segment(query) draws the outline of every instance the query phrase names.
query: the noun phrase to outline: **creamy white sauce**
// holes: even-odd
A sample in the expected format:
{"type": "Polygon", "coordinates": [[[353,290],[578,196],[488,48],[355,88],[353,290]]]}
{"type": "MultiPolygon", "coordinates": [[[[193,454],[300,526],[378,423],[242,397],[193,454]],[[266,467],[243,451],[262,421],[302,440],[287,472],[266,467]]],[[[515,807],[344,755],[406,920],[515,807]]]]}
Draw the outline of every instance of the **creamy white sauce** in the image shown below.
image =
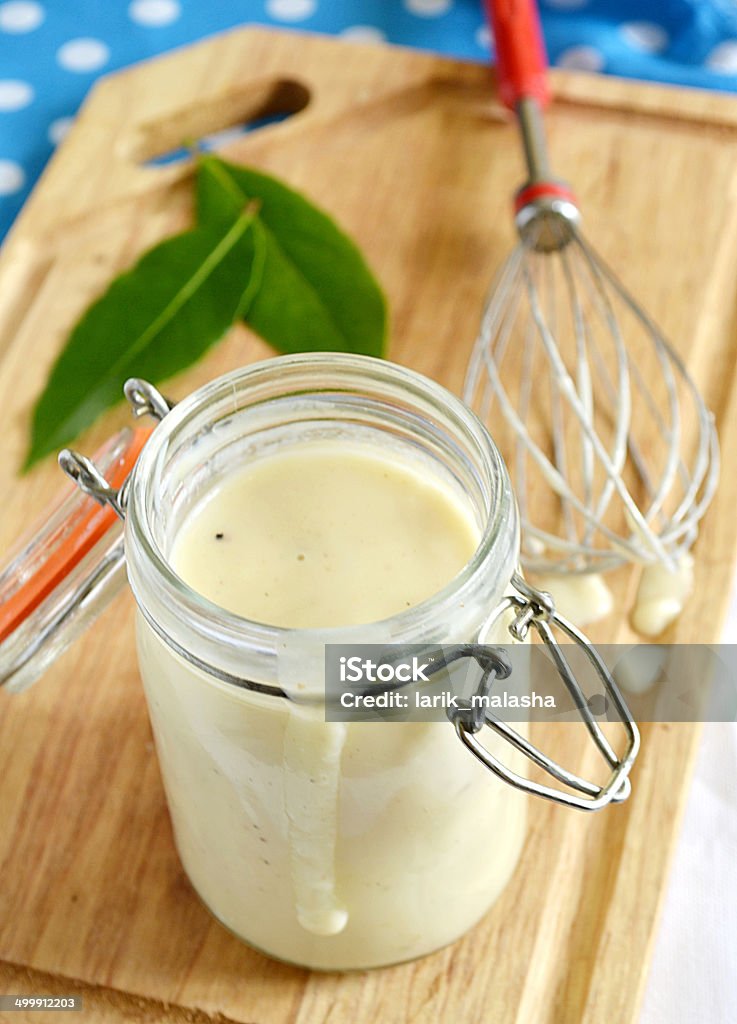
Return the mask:
{"type": "MultiPolygon", "coordinates": [[[[645,566],[642,572],[631,616],[632,627],[643,636],[656,636],[663,632],[680,614],[693,589],[693,557],[687,553],[681,556],[676,567],[672,570],[660,562],[645,566]]],[[[585,625],[602,619],[613,610],[613,596],[602,576],[595,573],[566,575],[550,574],[534,574],[533,581],[536,586],[551,593],[558,611],[576,625],[585,625]]]]}
{"type": "Polygon", "coordinates": [[[645,644],[640,643],[621,653],[614,670],[614,676],[619,687],[631,695],[642,695],[649,692],[660,678],[667,659],[668,649],[665,645],[645,644]]]}
{"type": "Polygon", "coordinates": [[[601,575],[594,573],[564,575],[560,574],[534,574],[532,579],[535,586],[551,594],[558,612],[577,626],[581,626],[598,621],[610,613],[613,607],[613,595],[601,575]]]}
{"type": "MultiPolygon", "coordinates": [[[[241,937],[277,957],[318,968],[368,967],[416,957],[454,940],[477,920],[503,888],[516,863],[524,835],[525,803],[518,793],[490,775],[465,749],[448,723],[325,723],[321,712],[245,691],[208,677],[173,653],[139,616],[139,656],[180,855],[194,886],[216,915],[241,937]]],[[[370,622],[392,615],[436,593],[464,566],[476,548],[480,534],[466,501],[425,467],[365,446],[334,441],[305,444],[258,461],[218,483],[179,528],[171,556],[174,567],[194,589],[239,615],[298,630],[370,622]]],[[[525,771],[507,744],[490,733],[485,744],[515,770],[525,771]]]]}
{"type": "Polygon", "coordinates": [[[244,617],[282,627],[301,629],[351,625],[385,619],[437,593],[466,564],[478,544],[479,534],[467,505],[436,479],[409,464],[378,455],[370,448],[347,443],[313,442],[258,461],[228,478],[199,506],[179,530],[172,553],[172,565],[192,587],[221,606],[244,617]]]}
{"type": "Polygon", "coordinates": [[[641,577],[631,618],[633,628],[639,633],[646,636],[656,636],[663,632],[680,614],[693,589],[693,557],[688,552],[680,557],[675,568],[671,570],[661,563],[655,563],[644,568],[641,577]]]}
{"type": "Polygon", "coordinates": [[[348,912],[337,897],[334,867],[338,822],[337,812],[340,776],[340,763],[347,727],[341,723],[327,723],[322,716],[292,703],[289,707],[289,716],[284,739],[285,805],[288,824],[291,875],[298,921],[303,928],[317,935],[327,936],[337,934],[345,928],[348,920],[348,912]]]}

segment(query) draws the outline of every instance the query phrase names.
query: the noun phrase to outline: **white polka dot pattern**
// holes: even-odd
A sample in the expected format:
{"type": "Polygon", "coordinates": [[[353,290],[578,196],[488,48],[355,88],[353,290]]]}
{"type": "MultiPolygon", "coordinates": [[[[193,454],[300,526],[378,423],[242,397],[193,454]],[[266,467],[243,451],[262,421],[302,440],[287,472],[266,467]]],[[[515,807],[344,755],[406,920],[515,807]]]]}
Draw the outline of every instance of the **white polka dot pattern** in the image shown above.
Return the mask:
{"type": "Polygon", "coordinates": [[[711,70],[719,74],[737,74],[737,39],[733,39],[724,41],[713,49],[706,60],[706,66],[711,70]]]}
{"type": "Polygon", "coordinates": [[[656,54],[662,52],[667,48],[669,41],[669,35],[662,26],[651,22],[629,22],[623,24],[620,29],[622,36],[630,46],[643,52],[656,54]]]}
{"type": "Polygon", "coordinates": [[[21,166],[13,161],[0,159],[0,196],[12,195],[17,192],[23,187],[25,180],[25,175],[21,166]]]}
{"type": "Polygon", "coordinates": [[[62,142],[66,136],[73,123],[73,117],[60,117],[51,122],[48,129],[48,137],[50,142],[55,146],[62,142]]]}
{"type": "Polygon", "coordinates": [[[476,30],[475,37],[476,43],[485,50],[492,50],[494,44],[492,30],[488,25],[483,24],[476,30]]]}
{"type": "Polygon", "coordinates": [[[0,5],[0,31],[15,34],[24,34],[30,32],[39,27],[44,20],[45,14],[43,7],[34,0],[8,0],[0,5]]]}
{"type": "Polygon", "coordinates": [[[410,13],[423,17],[437,17],[446,14],[451,8],[452,4],[452,0],[404,0],[405,6],[410,13]]]}
{"type": "Polygon", "coordinates": [[[20,110],[32,103],[34,96],[34,91],[31,85],[24,81],[7,79],[0,81],[0,112],[7,112],[20,110]]]}
{"type": "Polygon", "coordinates": [[[203,137],[200,141],[204,149],[218,149],[229,145],[241,139],[244,134],[244,128],[241,126],[232,126],[203,137]]]}
{"type": "Polygon", "coordinates": [[[266,11],[268,15],[278,21],[291,22],[298,22],[313,16],[317,6],[316,0],[266,0],[266,11]]]}
{"type": "Polygon", "coordinates": [[[587,6],[589,0],[545,0],[545,6],[555,9],[564,10],[578,10],[587,6]]]}
{"type": "Polygon", "coordinates": [[[68,71],[79,73],[88,73],[96,71],[105,66],[109,59],[110,53],[108,46],[99,39],[89,38],[77,38],[64,43],[58,50],[57,59],[61,67],[68,71]]]}
{"type": "Polygon", "coordinates": [[[131,20],[143,26],[150,27],[160,27],[172,24],[180,17],[181,13],[180,3],[176,0],[133,0],[128,7],[128,13],[131,20]]]}
{"type": "Polygon", "coordinates": [[[341,33],[342,38],[348,41],[362,43],[379,43],[384,41],[386,37],[384,32],[380,29],[369,25],[356,25],[344,29],[341,33]]]}
{"type": "Polygon", "coordinates": [[[560,67],[569,69],[593,72],[602,71],[605,62],[602,52],[591,46],[581,45],[569,48],[559,55],[556,64],[560,67]]]}

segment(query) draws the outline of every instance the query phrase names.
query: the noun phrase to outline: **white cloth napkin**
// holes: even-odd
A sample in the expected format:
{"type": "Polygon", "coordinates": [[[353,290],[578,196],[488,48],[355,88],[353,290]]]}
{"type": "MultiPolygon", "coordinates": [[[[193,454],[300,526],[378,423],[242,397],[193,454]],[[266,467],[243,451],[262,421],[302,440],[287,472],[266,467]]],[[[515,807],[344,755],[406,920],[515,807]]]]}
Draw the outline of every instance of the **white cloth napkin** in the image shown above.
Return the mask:
{"type": "MultiPolygon", "coordinates": [[[[641,1024],[735,1024],[737,1020],[737,723],[706,723],[679,841],[676,851],[642,1009],[641,1024]]],[[[737,643],[737,588],[734,593],[722,642],[737,643]]]]}

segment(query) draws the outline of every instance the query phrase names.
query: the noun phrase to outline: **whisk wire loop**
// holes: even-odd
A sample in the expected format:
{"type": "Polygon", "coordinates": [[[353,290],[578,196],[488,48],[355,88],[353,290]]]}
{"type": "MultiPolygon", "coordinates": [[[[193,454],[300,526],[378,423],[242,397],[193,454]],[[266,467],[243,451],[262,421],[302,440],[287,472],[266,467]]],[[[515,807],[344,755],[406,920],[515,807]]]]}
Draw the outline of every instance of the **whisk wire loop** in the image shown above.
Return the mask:
{"type": "Polygon", "coordinates": [[[523,528],[525,566],[530,570],[587,572],[613,568],[625,561],[660,562],[672,567],[695,540],[698,521],[712,498],[718,477],[718,446],[713,421],[682,359],[571,222],[548,210],[527,220],[521,240],[500,272],[483,313],[481,329],[469,367],[464,396],[497,435],[502,422],[511,434],[510,462],[523,528]],[[534,498],[543,488],[557,495],[558,522],[545,521],[539,513],[544,504],[534,498]]]}

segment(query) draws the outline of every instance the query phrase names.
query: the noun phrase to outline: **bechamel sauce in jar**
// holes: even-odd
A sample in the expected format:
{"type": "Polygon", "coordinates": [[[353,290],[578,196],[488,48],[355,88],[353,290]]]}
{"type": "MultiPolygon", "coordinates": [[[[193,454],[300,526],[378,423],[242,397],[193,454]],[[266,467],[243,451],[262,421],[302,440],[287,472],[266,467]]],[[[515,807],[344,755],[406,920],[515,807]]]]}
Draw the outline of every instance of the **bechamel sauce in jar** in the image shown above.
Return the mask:
{"type": "Polygon", "coordinates": [[[246,618],[287,628],[327,628],[373,622],[401,612],[440,591],[466,565],[479,543],[479,532],[468,507],[455,494],[409,462],[389,458],[379,450],[342,441],[298,444],[279,454],[250,464],[215,488],[180,527],[170,556],[175,569],[191,587],[217,604],[246,618]]]}
{"type": "MultiPolygon", "coordinates": [[[[134,536],[131,581],[142,611],[138,618],[139,659],[179,853],[191,881],[209,908],[235,933],[272,956],[315,968],[365,968],[414,958],[455,940],[482,916],[504,887],[516,865],[525,830],[525,798],[487,772],[463,747],[450,723],[325,722],[323,707],[243,688],[205,670],[207,659],[188,655],[209,645],[213,660],[225,650],[231,672],[238,666],[232,650],[217,645],[218,607],[232,636],[242,626],[257,638],[245,651],[249,660],[286,649],[296,691],[310,650],[344,627],[354,627],[353,641],[375,642],[374,622],[384,638],[426,636],[420,612],[439,603],[433,633],[438,641],[472,639],[499,598],[516,560],[515,522],[497,524],[498,536],[490,537],[476,498],[453,478],[462,469],[426,439],[414,408],[401,411],[407,432],[386,431],[381,420],[346,429],[348,400],[331,398],[338,423],[330,426],[321,406],[319,425],[301,425],[288,444],[264,445],[263,412],[247,457],[197,488],[196,501],[181,498],[195,484],[186,464],[157,512],[165,521],[179,501],[183,507],[168,535],[164,588],[174,586],[171,600],[142,577],[134,536]],[[491,540],[503,562],[479,577],[481,559],[492,556],[491,540]],[[192,624],[177,604],[178,579],[186,585],[192,624]],[[386,625],[408,620],[411,633],[386,625]]],[[[349,357],[329,363],[359,381],[366,363],[385,389],[407,371],[349,357]]],[[[143,517],[141,494],[135,496],[128,526],[143,517]]],[[[389,392],[387,421],[394,417],[398,399],[389,392]]],[[[255,670],[244,662],[240,673],[248,678],[255,670]]],[[[203,443],[214,443],[208,426],[203,443]]],[[[290,360],[303,368],[309,359],[290,360]]]]}

